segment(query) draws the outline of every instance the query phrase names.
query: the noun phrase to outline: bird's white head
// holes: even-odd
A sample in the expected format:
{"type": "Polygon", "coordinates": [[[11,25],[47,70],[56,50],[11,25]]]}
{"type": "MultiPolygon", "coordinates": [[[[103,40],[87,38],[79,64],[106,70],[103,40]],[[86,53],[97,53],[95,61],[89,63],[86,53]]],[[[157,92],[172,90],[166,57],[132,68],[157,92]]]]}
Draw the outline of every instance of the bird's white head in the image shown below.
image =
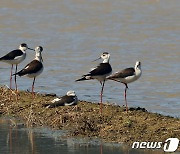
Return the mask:
{"type": "Polygon", "coordinates": [[[35,50],[30,48],[29,48],[26,43],[22,43],[19,47],[20,50],[24,52],[25,51],[28,49],[31,50],[35,50]]]}
{"type": "Polygon", "coordinates": [[[70,90],[70,91],[67,92],[67,96],[76,96],[75,92],[70,90]]]}
{"type": "Polygon", "coordinates": [[[135,68],[136,69],[141,69],[141,62],[140,61],[136,61],[135,68]]]}
{"type": "Polygon", "coordinates": [[[35,59],[41,62],[43,62],[42,56],[41,52],[42,54],[43,48],[42,46],[38,46],[35,48],[36,56],[35,54],[35,59]]]}
{"type": "Polygon", "coordinates": [[[103,58],[103,63],[105,63],[109,62],[110,56],[111,55],[107,52],[103,52],[101,55],[102,60],[103,58]]]}
{"type": "Polygon", "coordinates": [[[96,61],[100,59],[103,59],[103,63],[108,63],[110,59],[110,54],[107,52],[103,52],[99,58],[93,61],[96,61]]]}

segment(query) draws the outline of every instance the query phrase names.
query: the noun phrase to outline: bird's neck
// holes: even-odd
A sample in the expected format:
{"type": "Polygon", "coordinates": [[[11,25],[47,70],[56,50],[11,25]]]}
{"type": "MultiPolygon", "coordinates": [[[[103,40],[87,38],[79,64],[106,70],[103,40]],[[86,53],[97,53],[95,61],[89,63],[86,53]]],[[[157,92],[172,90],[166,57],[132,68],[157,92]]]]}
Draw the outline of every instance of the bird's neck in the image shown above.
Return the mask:
{"type": "Polygon", "coordinates": [[[104,58],[103,63],[109,63],[109,59],[105,59],[104,58]]]}
{"type": "Polygon", "coordinates": [[[36,54],[35,59],[35,60],[39,60],[37,61],[42,62],[42,56],[40,54],[36,54]]]}
{"type": "Polygon", "coordinates": [[[37,57],[36,55],[35,60],[36,60],[40,61],[40,57],[37,57]]]}
{"type": "Polygon", "coordinates": [[[26,48],[22,47],[19,47],[19,51],[20,49],[24,54],[26,50],[26,48]]]}
{"type": "Polygon", "coordinates": [[[135,68],[135,70],[136,76],[140,76],[142,72],[140,68],[136,67],[138,68],[135,68]]]}

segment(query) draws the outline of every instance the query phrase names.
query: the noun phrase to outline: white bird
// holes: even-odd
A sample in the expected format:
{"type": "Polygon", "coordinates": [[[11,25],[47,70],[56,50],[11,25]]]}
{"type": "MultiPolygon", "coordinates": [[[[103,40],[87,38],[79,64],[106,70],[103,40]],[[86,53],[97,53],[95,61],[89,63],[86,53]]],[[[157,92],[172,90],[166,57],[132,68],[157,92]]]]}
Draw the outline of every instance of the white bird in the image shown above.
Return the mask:
{"type": "Polygon", "coordinates": [[[125,90],[124,94],[126,106],[126,111],[128,111],[127,102],[126,96],[126,92],[128,88],[127,84],[135,81],[140,78],[140,77],[142,73],[141,66],[141,62],[137,61],[134,68],[130,67],[132,68],[127,68],[123,70],[117,72],[107,77],[106,79],[111,80],[112,80],[123,83],[125,86],[125,90]]]}
{"type": "MultiPolygon", "coordinates": [[[[26,45],[28,44],[22,43],[19,47],[19,49],[14,50],[10,52],[4,56],[0,58],[0,61],[10,64],[11,64],[11,68],[10,79],[10,89],[12,89],[12,74],[13,66],[15,63],[16,67],[15,74],[18,73],[17,72],[17,68],[18,64],[22,62],[26,57],[26,51],[27,49],[32,50],[34,50],[30,48],[26,45]]],[[[16,75],[15,75],[15,82],[16,90],[17,92],[17,88],[16,75]]]]}
{"type": "Polygon", "coordinates": [[[96,59],[95,61],[99,59],[103,59],[103,62],[101,63],[96,67],[91,69],[91,71],[87,74],[83,75],[82,78],[76,80],[76,81],[80,81],[87,80],[95,79],[99,81],[102,87],[101,89],[100,98],[100,111],[102,114],[102,98],[104,86],[106,79],[106,77],[112,73],[112,69],[110,63],[109,65],[110,55],[108,52],[105,52],[101,54],[100,58],[96,59]]]}

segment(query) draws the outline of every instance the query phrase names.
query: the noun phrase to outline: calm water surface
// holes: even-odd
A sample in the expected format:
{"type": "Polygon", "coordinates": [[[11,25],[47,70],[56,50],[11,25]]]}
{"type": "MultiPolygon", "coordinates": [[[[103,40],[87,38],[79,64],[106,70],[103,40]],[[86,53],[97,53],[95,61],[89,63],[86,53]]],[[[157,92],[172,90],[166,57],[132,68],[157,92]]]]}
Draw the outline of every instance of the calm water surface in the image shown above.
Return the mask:
{"type": "Polygon", "coordinates": [[[146,154],[160,154],[164,152],[160,151],[151,151],[137,150],[133,150],[130,148],[125,147],[119,144],[102,143],[100,140],[96,139],[92,140],[84,139],[72,139],[74,138],[63,139],[64,132],[60,131],[52,131],[48,129],[43,128],[30,129],[32,128],[26,128],[22,125],[13,125],[15,120],[9,119],[0,118],[0,153],[3,154],[50,154],[48,153],[55,154],[122,154],[126,153],[139,154],[139,153],[146,154]]]}
{"type": "MultiPolygon", "coordinates": [[[[151,111],[180,117],[179,109],[180,105],[180,31],[180,0],[128,0],[93,0],[89,1],[81,0],[30,0],[26,1],[22,0],[1,0],[0,11],[0,47],[1,45],[0,57],[13,49],[18,47],[20,43],[25,42],[31,47],[42,45],[44,48],[43,55],[45,68],[43,73],[37,80],[36,87],[36,91],[43,92],[53,92],[63,96],[69,90],[75,90],[80,100],[84,100],[98,102],[99,100],[100,84],[96,81],[90,81],[77,83],[73,82],[83,74],[88,72],[90,69],[98,64],[91,61],[97,58],[103,51],[107,51],[111,54],[111,58],[110,62],[114,71],[120,70],[129,67],[134,66],[136,60],[141,61],[143,73],[141,78],[136,82],[129,85],[128,96],[128,102],[129,106],[137,106],[144,107],[151,111]]],[[[109,81],[105,83],[104,102],[110,102],[123,105],[124,101],[123,95],[124,85],[109,81]]],[[[1,62],[0,67],[0,84],[4,84],[9,85],[9,78],[10,66],[1,62]]],[[[24,90],[31,88],[32,80],[23,77],[18,79],[19,89],[24,90]]],[[[20,64],[19,70],[34,58],[34,53],[27,50],[27,59],[20,64]]]]}

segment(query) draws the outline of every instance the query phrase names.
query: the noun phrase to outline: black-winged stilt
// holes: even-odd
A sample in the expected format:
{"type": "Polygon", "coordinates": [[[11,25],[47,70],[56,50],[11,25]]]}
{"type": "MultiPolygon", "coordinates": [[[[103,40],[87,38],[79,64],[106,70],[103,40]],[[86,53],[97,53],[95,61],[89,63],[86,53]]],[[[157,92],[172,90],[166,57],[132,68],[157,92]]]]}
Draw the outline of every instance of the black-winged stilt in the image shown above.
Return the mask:
{"type": "Polygon", "coordinates": [[[100,101],[100,111],[102,114],[102,98],[104,86],[106,78],[106,77],[112,73],[112,69],[110,63],[109,65],[110,55],[108,52],[105,52],[101,54],[100,58],[99,58],[95,60],[102,59],[103,59],[103,62],[101,63],[96,67],[91,69],[91,71],[87,74],[83,75],[82,78],[75,80],[78,81],[89,80],[93,79],[97,79],[100,83],[102,87],[101,86],[100,101]]]}
{"type": "MultiPolygon", "coordinates": [[[[10,89],[12,89],[12,74],[13,66],[15,63],[16,67],[15,74],[18,72],[17,71],[17,65],[23,61],[26,57],[26,51],[27,49],[32,50],[34,50],[30,48],[26,45],[28,44],[22,43],[19,47],[19,49],[14,50],[10,52],[4,56],[0,58],[0,61],[5,62],[9,64],[11,64],[10,80],[10,89]]],[[[17,88],[16,75],[15,75],[15,82],[16,90],[17,92],[17,88]]]]}
{"type": "Polygon", "coordinates": [[[42,54],[43,48],[40,46],[39,46],[35,48],[36,56],[35,54],[35,59],[28,64],[20,71],[15,74],[12,75],[16,75],[16,74],[20,76],[26,76],[30,78],[33,78],[32,90],[32,94],[34,98],[34,86],[36,77],[40,75],[42,73],[43,69],[43,65],[42,61],[43,63],[42,54]]]}
{"type": "Polygon", "coordinates": [[[127,84],[135,81],[140,78],[140,77],[142,73],[141,66],[141,62],[137,61],[134,68],[130,67],[132,68],[127,68],[123,70],[116,72],[113,74],[107,77],[106,79],[111,80],[112,80],[123,83],[125,85],[125,89],[124,94],[126,106],[126,110],[128,113],[127,101],[126,96],[126,92],[128,88],[127,84]]]}
{"type": "Polygon", "coordinates": [[[74,91],[68,91],[66,95],[59,97],[58,97],[51,101],[51,103],[47,104],[42,105],[48,108],[54,108],[60,106],[70,106],[77,105],[78,99],[74,91]]]}

